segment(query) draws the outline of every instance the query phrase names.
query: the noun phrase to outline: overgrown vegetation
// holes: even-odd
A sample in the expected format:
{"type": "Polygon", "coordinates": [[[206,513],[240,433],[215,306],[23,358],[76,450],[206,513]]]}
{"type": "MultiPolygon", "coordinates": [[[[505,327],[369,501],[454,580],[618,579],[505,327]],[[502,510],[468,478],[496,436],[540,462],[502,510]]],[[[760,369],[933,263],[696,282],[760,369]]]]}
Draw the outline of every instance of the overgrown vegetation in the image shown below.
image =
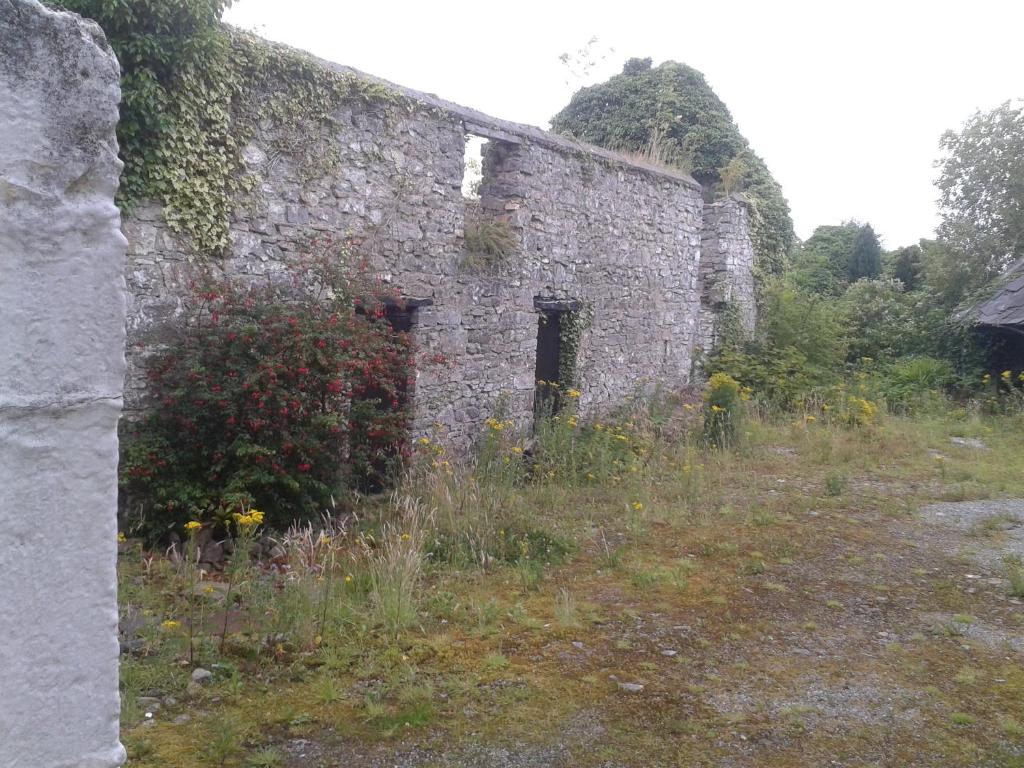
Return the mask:
{"type": "MultiPolygon", "coordinates": [[[[810,645],[859,642],[847,627],[875,614],[865,608],[886,595],[885,624],[873,623],[857,653],[813,660],[816,674],[886,679],[913,695],[907,706],[926,719],[946,765],[971,765],[978,754],[999,754],[1002,725],[1024,690],[1024,678],[1009,672],[1004,652],[974,643],[970,627],[993,618],[982,595],[945,586],[946,564],[908,545],[899,550],[898,568],[886,566],[907,504],[988,492],[1023,493],[1019,416],[986,416],[977,402],[964,414],[948,406],[914,419],[865,410],[863,397],[795,420],[786,411],[767,412],[722,378],[705,399],[744,413],[739,448],[704,450],[717,413],[686,397],[637,398],[612,418],[580,420],[569,392],[565,408],[530,440],[497,415],[483,424],[479,453],[472,466],[459,466],[432,437],[417,441],[408,476],[395,496],[361,501],[355,514],[306,523],[272,535],[275,549],[261,561],[245,556],[266,534],[251,515],[234,523],[235,555],[223,574],[198,572],[194,546],[181,561],[150,555],[136,542],[122,543],[122,626],[139,626],[122,666],[125,739],[133,764],[168,766],[272,764],[299,738],[330,752],[336,742],[395,751],[432,737],[445,745],[558,739],[580,706],[617,730],[614,742],[599,741],[603,759],[669,760],[682,749],[697,763],[725,754],[739,737],[694,742],[686,731],[643,737],[658,721],[657,710],[614,681],[684,696],[698,704],[688,719],[692,730],[738,729],[749,739],[762,728],[793,728],[793,713],[768,708],[756,722],[730,718],[721,703],[737,685],[752,695],[805,696],[808,659],[773,652],[764,642],[764,627],[810,645]],[[950,452],[949,435],[981,436],[1008,461],[995,463],[971,450],[937,461],[934,449],[950,452]],[[905,613],[909,594],[917,611],[942,611],[955,631],[911,638],[918,620],[905,613]],[[213,671],[210,683],[189,685],[189,662],[213,671]],[[972,728],[969,758],[952,751],[963,728],[972,728]],[[978,676],[998,676],[1005,682],[979,699],[978,676]],[[877,643],[878,626],[900,637],[900,650],[877,643]],[[146,718],[153,696],[176,701],[146,718]],[[176,722],[181,711],[210,713],[176,722]]],[[[836,733],[800,730],[800,755],[836,753],[836,733]]],[[[909,737],[888,724],[879,734],[888,750],[909,737]]],[[[878,748],[862,733],[846,747],[851,755],[878,748]]],[[[1007,560],[1008,590],[1015,590],[1016,564],[1007,560]]],[[[844,690],[859,703],[863,684],[844,690]]],[[[915,755],[933,748],[909,741],[915,755]]],[[[588,739],[581,760],[596,747],[588,739]]]]}
{"type": "Polygon", "coordinates": [[[464,232],[465,255],[463,261],[463,265],[472,269],[495,269],[505,265],[518,248],[518,239],[508,222],[501,219],[483,218],[479,213],[475,216],[467,216],[464,232]]]}
{"type": "Polygon", "coordinates": [[[270,523],[283,528],[296,519],[307,519],[328,508],[341,488],[379,483],[402,453],[406,430],[404,393],[412,364],[409,337],[392,332],[385,316],[382,289],[352,263],[345,252],[327,243],[291,264],[291,273],[239,284],[212,277],[196,286],[184,321],[148,362],[148,410],[140,421],[127,425],[121,468],[122,485],[129,497],[132,523],[154,537],[191,519],[222,522],[239,510],[253,504],[266,511],[270,523]]]}
{"type": "Polygon", "coordinates": [[[127,209],[153,199],[162,205],[171,230],[187,239],[201,255],[218,255],[228,246],[229,215],[263,169],[247,169],[240,150],[270,122],[273,135],[263,137],[274,150],[318,166],[307,172],[325,174],[337,158],[327,139],[334,110],[347,100],[369,100],[391,110],[400,102],[398,95],[380,85],[326,69],[306,54],[264,41],[221,24],[220,16],[233,0],[52,0],[52,4],[94,19],[102,26],[122,68],[122,99],[118,135],[121,159],[125,162],[118,202],[127,209]]]}
{"type": "Polygon", "coordinates": [[[782,274],[794,237],[793,226],[782,191],[761,158],[754,153],[734,123],[728,109],[707,84],[701,73],[683,64],[670,61],[653,68],[651,59],[630,59],[622,73],[601,84],[585,88],[576,93],[568,105],[552,119],[552,129],[613,150],[638,153],[652,161],[672,165],[694,176],[699,182],[727,194],[742,191],[753,204],[752,234],[760,272],[764,275],[782,274]]]}

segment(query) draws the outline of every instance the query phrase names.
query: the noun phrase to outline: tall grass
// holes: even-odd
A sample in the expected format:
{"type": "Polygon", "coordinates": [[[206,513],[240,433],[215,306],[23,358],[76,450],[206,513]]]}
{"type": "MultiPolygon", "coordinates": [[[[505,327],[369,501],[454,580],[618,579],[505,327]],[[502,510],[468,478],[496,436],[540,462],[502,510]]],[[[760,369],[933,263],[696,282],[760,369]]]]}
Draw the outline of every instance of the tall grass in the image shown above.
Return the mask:
{"type": "Polygon", "coordinates": [[[379,537],[369,563],[370,598],[374,617],[393,638],[418,620],[420,581],[424,571],[426,539],[433,524],[433,511],[428,509],[422,500],[395,492],[391,500],[391,517],[381,525],[379,537]]]}

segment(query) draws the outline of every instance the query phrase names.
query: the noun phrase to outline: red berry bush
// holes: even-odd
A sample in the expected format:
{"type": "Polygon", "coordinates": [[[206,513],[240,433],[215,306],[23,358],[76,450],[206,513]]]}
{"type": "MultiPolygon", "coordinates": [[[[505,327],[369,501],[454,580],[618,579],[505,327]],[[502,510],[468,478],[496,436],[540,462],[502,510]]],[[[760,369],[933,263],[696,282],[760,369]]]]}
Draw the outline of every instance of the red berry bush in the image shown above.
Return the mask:
{"type": "Polygon", "coordinates": [[[323,247],[291,264],[287,274],[244,285],[211,278],[196,286],[185,320],[169,343],[148,362],[148,407],[142,420],[126,425],[120,481],[133,525],[155,537],[191,518],[218,519],[251,504],[264,511],[269,525],[282,527],[299,518],[318,515],[343,488],[379,486],[406,450],[407,415],[404,398],[413,364],[409,335],[391,330],[381,289],[339,249],[323,247]]]}

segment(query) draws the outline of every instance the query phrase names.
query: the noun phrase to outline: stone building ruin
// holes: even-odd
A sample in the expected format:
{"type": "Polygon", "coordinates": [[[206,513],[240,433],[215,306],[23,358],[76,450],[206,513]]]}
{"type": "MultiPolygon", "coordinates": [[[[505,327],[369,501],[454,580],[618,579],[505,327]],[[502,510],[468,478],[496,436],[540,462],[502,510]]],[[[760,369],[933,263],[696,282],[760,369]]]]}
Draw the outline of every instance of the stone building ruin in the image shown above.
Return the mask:
{"type": "MultiPolygon", "coordinates": [[[[415,371],[413,434],[437,432],[451,445],[468,447],[499,403],[519,429],[531,428],[538,379],[544,371],[573,369],[581,414],[596,414],[616,406],[627,396],[660,384],[673,389],[688,383],[715,339],[717,321],[727,306],[735,305],[748,331],[754,326],[755,310],[747,204],[737,195],[715,201],[691,177],[534,128],[500,120],[429,95],[386,84],[413,106],[391,114],[363,100],[339,106],[328,142],[336,160],[330,172],[311,175],[303,157],[280,152],[273,140],[275,125],[264,125],[243,153],[248,170],[259,180],[253,195],[238,204],[230,226],[230,247],[218,263],[229,276],[263,275],[282,269],[282,260],[311,237],[327,235],[359,241],[374,268],[406,301],[404,318],[423,357],[446,361],[415,371]],[[511,253],[482,266],[467,258],[467,227],[502,226],[511,236],[511,253]],[[468,202],[462,193],[467,137],[485,139],[479,201],[468,202]],[[550,327],[579,329],[576,360],[563,359],[570,353],[550,327]]],[[[175,319],[195,270],[195,254],[170,231],[158,206],[139,206],[123,223],[130,244],[126,276],[130,295],[128,408],[140,406],[142,364],[150,332],[175,319]]],[[[379,83],[365,74],[324,62],[335,72],[379,83]]]]}

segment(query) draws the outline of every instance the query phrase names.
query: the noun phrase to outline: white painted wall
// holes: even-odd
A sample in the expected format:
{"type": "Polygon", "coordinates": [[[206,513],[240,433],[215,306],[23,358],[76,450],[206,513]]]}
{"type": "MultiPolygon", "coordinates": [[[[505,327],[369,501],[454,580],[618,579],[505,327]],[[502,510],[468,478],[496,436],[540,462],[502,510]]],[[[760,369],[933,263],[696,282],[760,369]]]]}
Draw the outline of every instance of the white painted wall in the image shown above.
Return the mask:
{"type": "Polygon", "coordinates": [[[122,274],[125,243],[113,199],[120,171],[115,135],[119,89],[118,65],[97,27],[72,15],[47,11],[35,0],[0,0],[0,576],[0,767],[5,768],[111,768],[124,762],[124,751],[118,740],[116,561],[116,515],[117,426],[123,385],[125,296],[122,274]]]}

